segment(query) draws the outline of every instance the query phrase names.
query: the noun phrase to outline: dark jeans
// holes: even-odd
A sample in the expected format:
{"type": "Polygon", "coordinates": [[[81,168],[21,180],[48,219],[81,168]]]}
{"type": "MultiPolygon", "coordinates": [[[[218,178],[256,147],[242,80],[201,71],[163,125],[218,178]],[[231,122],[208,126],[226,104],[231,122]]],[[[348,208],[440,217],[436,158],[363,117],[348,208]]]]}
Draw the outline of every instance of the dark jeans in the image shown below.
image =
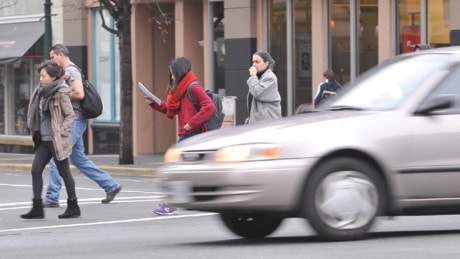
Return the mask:
{"type": "Polygon", "coordinates": [[[202,132],[194,132],[196,133],[192,133],[188,135],[179,135],[179,137],[178,142],[182,141],[188,138],[198,134],[202,132]]]}
{"type": "Polygon", "coordinates": [[[54,147],[52,141],[41,141],[35,151],[35,156],[32,164],[32,168],[31,172],[32,176],[33,196],[34,199],[41,199],[41,197],[43,186],[43,180],[42,176],[44,168],[48,163],[52,157],[54,157],[59,173],[63,179],[66,187],[67,195],[68,199],[76,199],[75,182],[70,170],[69,159],[67,158],[59,162],[56,158],[54,147]]]}

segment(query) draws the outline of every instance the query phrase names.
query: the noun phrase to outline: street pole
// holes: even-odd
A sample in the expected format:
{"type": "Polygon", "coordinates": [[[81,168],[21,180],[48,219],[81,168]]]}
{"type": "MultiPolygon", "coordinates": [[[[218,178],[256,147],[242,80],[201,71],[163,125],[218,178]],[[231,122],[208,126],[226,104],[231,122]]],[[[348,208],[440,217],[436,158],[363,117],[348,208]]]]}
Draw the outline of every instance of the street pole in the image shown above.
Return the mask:
{"type": "Polygon", "coordinates": [[[51,0],[45,0],[44,8],[45,18],[45,25],[44,44],[44,56],[46,61],[50,58],[49,54],[49,50],[51,47],[52,34],[51,19],[51,4],[52,6],[51,0]]]}

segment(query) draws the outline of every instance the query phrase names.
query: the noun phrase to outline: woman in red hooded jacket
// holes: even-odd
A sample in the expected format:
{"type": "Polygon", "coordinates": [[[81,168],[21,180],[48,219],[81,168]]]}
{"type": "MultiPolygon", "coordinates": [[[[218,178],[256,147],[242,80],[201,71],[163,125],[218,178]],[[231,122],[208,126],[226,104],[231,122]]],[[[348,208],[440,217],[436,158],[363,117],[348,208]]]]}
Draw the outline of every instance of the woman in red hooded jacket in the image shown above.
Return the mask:
{"type": "MultiPolygon", "coordinates": [[[[170,82],[167,91],[167,99],[158,103],[146,96],[145,99],[146,103],[156,110],[166,114],[167,117],[171,119],[178,114],[178,142],[207,130],[204,124],[212,115],[215,109],[214,103],[197,81],[197,77],[191,68],[191,63],[186,57],[178,57],[173,60],[169,66],[170,74],[170,82]],[[191,84],[191,92],[199,108],[196,108],[190,99],[187,93],[187,89],[191,84]]],[[[178,213],[176,208],[164,203],[154,210],[154,213],[160,215],[172,215],[178,213]]]]}
{"type": "Polygon", "coordinates": [[[148,97],[145,98],[147,104],[156,110],[166,114],[167,117],[172,119],[176,115],[178,115],[178,142],[196,134],[207,131],[204,124],[211,116],[214,111],[215,107],[213,102],[206,93],[203,88],[198,82],[195,74],[191,68],[191,63],[186,57],[178,57],[173,60],[169,66],[170,74],[170,83],[168,86],[168,93],[166,101],[162,101],[159,104],[148,97]],[[187,88],[192,84],[191,92],[198,105],[199,111],[194,105],[187,95],[187,88]]]}

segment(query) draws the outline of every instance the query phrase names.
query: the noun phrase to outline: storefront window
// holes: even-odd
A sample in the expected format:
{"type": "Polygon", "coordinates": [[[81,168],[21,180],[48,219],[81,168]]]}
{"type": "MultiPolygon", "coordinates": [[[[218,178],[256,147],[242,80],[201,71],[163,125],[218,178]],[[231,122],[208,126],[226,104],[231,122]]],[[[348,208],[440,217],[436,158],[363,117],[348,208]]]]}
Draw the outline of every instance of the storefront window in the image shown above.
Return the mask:
{"type": "Polygon", "coordinates": [[[38,72],[36,70],[38,66],[43,60],[43,49],[38,52],[34,52],[37,46],[43,47],[43,37],[28,51],[25,56],[11,63],[4,64],[0,64],[0,134],[13,135],[30,135],[26,122],[27,120],[27,112],[31,94],[39,82],[38,72]],[[29,53],[31,54],[30,56],[26,55],[29,53]]]}
{"type": "Polygon", "coordinates": [[[450,0],[428,0],[428,43],[433,47],[444,47],[450,45],[450,13],[449,15],[450,0]]]}
{"type": "Polygon", "coordinates": [[[30,58],[24,57],[12,63],[0,65],[0,134],[15,135],[30,135],[26,124],[28,106],[31,94],[39,81],[36,69],[43,58],[30,58]]]}
{"type": "Polygon", "coordinates": [[[312,5],[311,0],[271,0],[269,7],[269,51],[275,61],[274,71],[278,78],[278,87],[282,100],[281,104],[283,116],[290,115],[300,104],[311,103],[312,97],[312,79],[311,32],[312,28],[311,13],[312,5]],[[287,47],[292,45],[292,49],[287,47]],[[292,37],[287,36],[292,34],[292,37]]]}
{"type": "MultiPolygon", "coordinates": [[[[37,66],[43,61],[43,37],[30,39],[30,46],[28,42],[26,48],[21,50],[22,57],[16,59],[17,56],[11,56],[1,61],[0,66],[0,134],[13,135],[30,135],[26,124],[28,104],[32,91],[38,83],[38,74],[36,71],[37,66]]],[[[26,15],[26,19],[39,21],[40,16],[36,14],[42,14],[44,9],[44,1],[16,0],[4,0],[0,2],[0,17],[3,23],[8,21],[11,15],[15,21],[22,21],[22,17],[18,18],[19,16],[26,15]]],[[[21,45],[29,39],[21,39],[21,45]]],[[[13,41],[10,37],[8,40],[13,41]]],[[[16,52],[16,49],[11,52],[16,52]]]]}
{"type": "MultiPolygon", "coordinates": [[[[93,82],[99,93],[103,102],[104,107],[103,112],[96,120],[101,121],[120,121],[120,104],[119,65],[119,58],[118,37],[112,33],[109,32],[100,26],[103,22],[98,10],[93,10],[93,32],[93,59],[92,61],[94,65],[93,76],[93,82]]],[[[107,11],[103,11],[106,23],[113,27],[114,21],[107,11]]]]}
{"type": "Polygon", "coordinates": [[[28,59],[25,59],[13,64],[12,68],[14,77],[12,78],[15,86],[11,94],[14,96],[14,104],[11,105],[14,111],[14,118],[10,118],[15,122],[10,124],[9,131],[16,135],[29,135],[29,131],[26,124],[27,118],[26,116],[30,99],[31,93],[33,89],[38,83],[38,78],[36,76],[37,72],[35,71],[34,66],[32,60],[28,59]],[[37,78],[35,82],[34,77],[37,78]]]}
{"type": "Polygon", "coordinates": [[[15,15],[19,15],[34,14],[43,13],[44,7],[44,1],[40,1],[20,0],[4,0],[0,1],[0,17],[4,16],[15,15]]]}
{"type": "Polygon", "coordinates": [[[350,5],[349,0],[331,0],[330,3],[329,15],[330,35],[330,66],[334,71],[336,75],[336,79],[343,84],[349,81],[351,77],[350,60],[351,57],[350,52],[350,5]]]}
{"type": "Polygon", "coordinates": [[[294,3],[294,15],[295,23],[294,21],[295,37],[295,72],[296,70],[295,79],[295,99],[294,107],[298,107],[301,103],[310,103],[312,99],[312,64],[311,53],[312,49],[311,36],[312,21],[311,12],[311,0],[296,0],[294,3]]]}
{"type": "Polygon", "coordinates": [[[378,0],[331,0],[329,11],[329,33],[330,37],[329,68],[333,68],[337,80],[343,84],[347,83],[366,71],[378,64],[378,0]]]}
{"type": "Polygon", "coordinates": [[[377,29],[378,21],[378,0],[359,0],[358,17],[358,22],[357,31],[358,35],[359,57],[358,62],[359,66],[358,73],[360,74],[366,71],[374,66],[378,64],[378,33],[377,29]]]}
{"type": "Polygon", "coordinates": [[[421,15],[420,0],[399,0],[397,5],[398,7],[398,14],[399,22],[398,26],[399,30],[399,53],[405,53],[414,51],[416,44],[421,44],[421,15]]]}
{"type": "Polygon", "coordinates": [[[450,14],[451,0],[429,0],[425,1],[415,0],[399,0],[397,5],[399,34],[399,53],[405,53],[414,51],[418,43],[432,47],[441,47],[450,46],[451,41],[450,36],[450,14]],[[422,15],[422,10],[426,10],[426,15],[422,15]],[[426,3],[427,5],[422,8],[421,3],[426,3]]]}
{"type": "Polygon", "coordinates": [[[213,37],[212,35],[213,43],[213,50],[214,72],[214,84],[215,88],[214,91],[220,93],[221,95],[225,95],[224,90],[225,92],[225,85],[222,83],[225,82],[225,45],[224,30],[225,26],[224,11],[224,1],[218,2],[211,2],[212,14],[212,19],[213,37]]]}
{"type": "Polygon", "coordinates": [[[288,59],[287,50],[287,17],[287,7],[286,0],[270,0],[269,31],[269,52],[271,52],[272,57],[275,61],[274,72],[278,78],[278,87],[282,101],[281,103],[282,107],[283,116],[287,115],[287,76],[292,76],[290,72],[288,75],[287,66],[288,59]]]}

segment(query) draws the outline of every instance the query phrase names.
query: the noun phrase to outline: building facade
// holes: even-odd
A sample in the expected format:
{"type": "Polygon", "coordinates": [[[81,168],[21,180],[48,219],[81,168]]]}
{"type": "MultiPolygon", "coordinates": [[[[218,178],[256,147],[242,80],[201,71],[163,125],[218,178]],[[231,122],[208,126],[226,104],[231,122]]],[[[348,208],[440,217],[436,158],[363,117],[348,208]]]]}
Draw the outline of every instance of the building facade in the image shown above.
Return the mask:
{"type": "MultiPolygon", "coordinates": [[[[312,102],[318,84],[323,80],[322,73],[326,68],[332,68],[342,84],[352,81],[358,76],[391,56],[413,51],[417,44],[428,44],[433,47],[460,45],[460,18],[455,16],[455,10],[460,9],[460,1],[449,0],[132,0],[132,11],[133,133],[134,153],[140,154],[164,152],[169,146],[177,141],[176,121],[169,119],[145,105],[142,92],[137,89],[137,82],[142,82],[163,100],[166,96],[165,89],[168,78],[168,66],[171,59],[177,56],[186,56],[192,61],[193,69],[204,86],[224,96],[234,96],[235,124],[241,124],[247,116],[246,103],[248,70],[254,52],[260,49],[267,49],[276,61],[274,70],[278,77],[282,102],[283,116],[292,116],[299,105],[312,102]]],[[[101,17],[96,1],[81,1],[80,5],[70,0],[53,1],[53,44],[61,42],[70,47],[74,61],[85,68],[104,100],[104,113],[98,118],[90,122],[88,141],[89,152],[98,154],[118,153],[120,113],[119,54],[117,37],[101,27],[102,19],[110,26],[114,26],[114,20],[104,11],[101,17]]],[[[0,65],[0,100],[3,117],[0,116],[0,134],[11,135],[19,134],[16,111],[13,107],[21,101],[21,87],[31,91],[38,78],[32,68],[40,61],[40,53],[33,54],[35,49],[39,50],[42,39],[38,39],[20,59],[6,60],[0,65]],[[16,69],[19,75],[30,74],[27,80],[2,76],[16,69]]],[[[0,47],[3,51],[8,40],[0,37],[0,47]]],[[[0,27],[6,22],[0,14],[0,27]]],[[[37,5],[34,15],[40,16],[37,5]]]]}
{"type": "Polygon", "coordinates": [[[26,125],[26,116],[30,96],[39,81],[37,67],[48,55],[49,46],[46,46],[45,42],[64,42],[69,45],[73,60],[86,68],[87,54],[87,23],[87,11],[83,1],[51,1],[5,0],[0,2],[0,152],[32,152],[30,133],[26,125]],[[45,33],[46,6],[50,12],[49,17],[52,22],[51,29],[45,33]]]}

